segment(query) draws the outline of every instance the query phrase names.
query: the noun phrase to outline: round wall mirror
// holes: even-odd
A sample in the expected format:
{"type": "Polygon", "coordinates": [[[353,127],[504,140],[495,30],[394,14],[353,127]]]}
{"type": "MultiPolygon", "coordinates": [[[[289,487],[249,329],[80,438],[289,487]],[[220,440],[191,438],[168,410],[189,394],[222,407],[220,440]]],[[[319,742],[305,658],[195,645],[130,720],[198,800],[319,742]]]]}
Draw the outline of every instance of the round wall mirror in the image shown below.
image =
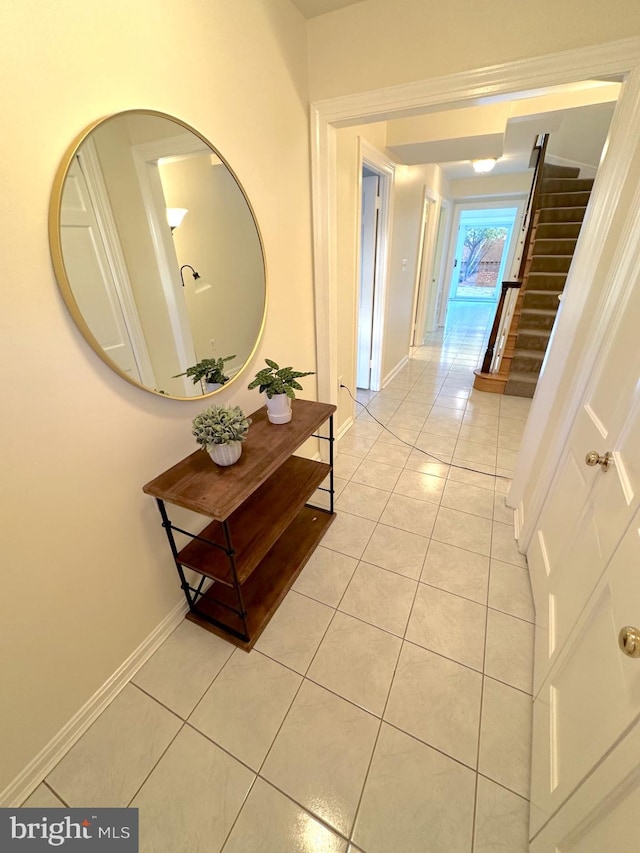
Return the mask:
{"type": "Polygon", "coordinates": [[[262,241],[251,206],[239,182],[222,156],[202,135],[178,119],[149,110],[131,110],[98,121],[85,130],[68,150],[55,179],[50,212],[50,245],[56,277],[69,310],[90,345],[111,368],[128,381],[151,392],[177,399],[190,399],[214,392],[238,376],[257,347],[266,314],[266,276],[262,241]]]}

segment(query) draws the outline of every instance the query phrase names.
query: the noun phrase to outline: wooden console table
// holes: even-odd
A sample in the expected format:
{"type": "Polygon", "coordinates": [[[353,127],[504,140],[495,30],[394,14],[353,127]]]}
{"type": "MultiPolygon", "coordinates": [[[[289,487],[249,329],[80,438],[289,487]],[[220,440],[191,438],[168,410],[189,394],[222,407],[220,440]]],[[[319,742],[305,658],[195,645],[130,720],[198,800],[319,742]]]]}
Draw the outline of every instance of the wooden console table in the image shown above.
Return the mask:
{"type": "Polygon", "coordinates": [[[333,405],[296,399],[292,401],[293,418],[289,424],[271,425],[264,406],[250,415],[252,421],[239,462],[227,467],[217,467],[204,450],[197,450],[144,486],[142,491],[155,497],[190,611],[187,618],[248,651],[254,644],[335,517],[333,474],[333,405]],[[165,502],[179,506],[211,518],[211,522],[196,534],[176,526],[169,519],[165,502]],[[329,442],[329,464],[295,456],[293,452],[312,436],[329,442]],[[317,489],[329,493],[329,509],[310,506],[308,502],[317,489]],[[190,542],[178,550],[173,531],[189,536],[190,542]],[[194,570],[200,577],[196,587],[190,584],[184,569],[194,570]],[[328,420],[328,435],[319,435],[319,429],[328,420]],[[205,589],[206,579],[214,581],[205,589]],[[328,488],[320,485],[328,478],[328,488]]]}

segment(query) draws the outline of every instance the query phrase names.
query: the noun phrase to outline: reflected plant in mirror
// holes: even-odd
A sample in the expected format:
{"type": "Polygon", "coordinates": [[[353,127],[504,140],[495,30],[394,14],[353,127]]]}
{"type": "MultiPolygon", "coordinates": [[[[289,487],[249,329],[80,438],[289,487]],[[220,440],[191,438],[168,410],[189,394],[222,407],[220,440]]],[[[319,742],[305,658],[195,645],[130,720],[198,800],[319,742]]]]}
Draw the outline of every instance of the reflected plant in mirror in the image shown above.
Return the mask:
{"type": "Polygon", "coordinates": [[[225,375],[225,362],[235,359],[235,354],[221,358],[211,358],[205,359],[190,367],[184,373],[172,378],[178,378],[182,376],[186,376],[190,378],[194,384],[200,384],[203,389],[203,393],[209,393],[215,390],[229,381],[229,376],[225,375]]]}
{"type": "Polygon", "coordinates": [[[73,143],[62,162],[53,188],[50,216],[50,244],[55,273],[64,298],[77,325],[98,355],[124,379],[149,391],[178,399],[194,398],[216,390],[203,385],[215,374],[213,384],[223,386],[237,377],[252,357],[261,335],[266,311],[266,277],[261,237],[248,198],[227,163],[207,139],[181,120],[149,110],[130,110],[94,123],[73,143]],[[219,359],[211,354],[215,350],[236,354],[219,359]],[[186,268],[199,271],[198,275],[183,275],[186,268]],[[177,209],[183,215],[179,224],[173,215],[177,209]]]}

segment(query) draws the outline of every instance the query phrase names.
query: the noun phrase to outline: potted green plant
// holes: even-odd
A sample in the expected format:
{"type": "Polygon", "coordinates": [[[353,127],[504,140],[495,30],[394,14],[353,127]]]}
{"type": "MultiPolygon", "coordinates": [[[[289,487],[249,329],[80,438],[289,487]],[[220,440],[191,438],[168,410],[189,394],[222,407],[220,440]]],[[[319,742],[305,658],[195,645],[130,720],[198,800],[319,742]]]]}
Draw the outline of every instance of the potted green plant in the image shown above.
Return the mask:
{"type": "Polygon", "coordinates": [[[291,418],[291,400],[295,398],[294,390],[303,390],[297,379],[314,373],[310,371],[306,372],[295,371],[291,366],[281,368],[273,360],[265,359],[267,367],[260,370],[248,386],[249,390],[258,387],[260,391],[266,395],[268,418],[271,423],[280,424],[289,422],[291,418]]]}
{"type": "Polygon", "coordinates": [[[173,377],[178,378],[184,376],[191,378],[194,384],[201,383],[205,393],[209,393],[217,389],[229,381],[229,377],[225,375],[225,362],[229,361],[235,358],[235,354],[230,356],[219,358],[209,358],[203,359],[192,366],[188,367],[186,371],[173,377]]]}
{"type": "Polygon", "coordinates": [[[196,439],[197,443],[207,450],[213,461],[222,466],[229,466],[238,460],[242,451],[242,443],[246,437],[251,421],[239,406],[213,405],[199,414],[192,422],[192,432],[196,439]]]}

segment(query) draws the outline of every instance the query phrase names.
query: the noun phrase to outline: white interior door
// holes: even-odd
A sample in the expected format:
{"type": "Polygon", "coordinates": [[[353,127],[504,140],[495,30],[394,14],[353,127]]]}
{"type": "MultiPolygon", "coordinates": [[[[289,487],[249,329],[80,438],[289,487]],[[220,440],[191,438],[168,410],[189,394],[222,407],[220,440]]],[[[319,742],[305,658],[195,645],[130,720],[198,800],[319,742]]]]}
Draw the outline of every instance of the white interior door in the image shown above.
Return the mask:
{"type": "Polygon", "coordinates": [[[358,388],[370,389],[371,380],[371,369],[374,311],[376,271],[379,200],[379,175],[363,176],[362,182],[361,231],[360,276],[357,341],[357,365],[356,384],[358,388]]]}
{"type": "MultiPolygon", "coordinates": [[[[637,344],[637,319],[640,314],[640,279],[631,290],[599,356],[598,367],[591,378],[528,554],[536,607],[535,693],[532,774],[532,832],[536,832],[603,760],[640,713],[640,660],[628,660],[617,647],[617,634],[626,624],[640,626],[640,423],[640,348],[637,344]],[[587,452],[611,453],[612,465],[605,471],[601,465],[587,466],[587,452]]],[[[604,809],[611,791],[604,788],[599,793],[604,809]]]]}
{"type": "Polygon", "coordinates": [[[640,836],[640,768],[637,757],[640,753],[640,724],[636,724],[601,764],[535,838],[530,847],[531,853],[614,853],[636,849],[636,841],[640,836]],[[603,802],[602,790],[610,791],[608,798],[603,802]]]}
{"type": "Polygon", "coordinates": [[[73,294],[81,313],[94,337],[110,359],[124,372],[137,382],[142,382],[113,275],[108,261],[98,223],[84,176],[76,158],[69,168],[61,203],[61,240],[65,266],[69,281],[73,283],[73,294]]]}
{"type": "MultiPolygon", "coordinates": [[[[607,818],[594,835],[590,847],[584,839],[579,846],[549,846],[548,850],[611,851],[623,849],[612,842],[619,838],[620,826],[607,815],[620,805],[612,796],[619,783],[619,768],[624,764],[625,754],[614,749],[640,717],[640,658],[632,658],[623,653],[619,645],[619,633],[628,626],[640,628],[640,513],[638,513],[621,541],[585,609],[534,702],[531,829],[535,832],[553,815],[569,796],[606,760],[615,772],[615,784],[608,776],[602,775],[600,787],[594,790],[593,812],[598,808],[602,818],[607,818]],[[594,840],[604,838],[611,842],[598,848],[594,840]]],[[[570,837],[585,820],[578,809],[572,821],[553,839],[554,843],[570,837]]],[[[637,773],[633,801],[638,802],[640,780],[637,773]]],[[[640,813],[635,811],[635,826],[639,829],[640,813]]]]}
{"type": "Polygon", "coordinates": [[[640,503],[640,350],[637,343],[640,308],[640,284],[638,280],[599,358],[598,367],[590,381],[560,464],[557,476],[543,511],[528,555],[536,604],[537,630],[534,689],[539,686],[562,647],[614,550],[640,503]],[[605,472],[599,464],[590,468],[584,459],[589,451],[612,454],[612,466],[605,472]]]}

